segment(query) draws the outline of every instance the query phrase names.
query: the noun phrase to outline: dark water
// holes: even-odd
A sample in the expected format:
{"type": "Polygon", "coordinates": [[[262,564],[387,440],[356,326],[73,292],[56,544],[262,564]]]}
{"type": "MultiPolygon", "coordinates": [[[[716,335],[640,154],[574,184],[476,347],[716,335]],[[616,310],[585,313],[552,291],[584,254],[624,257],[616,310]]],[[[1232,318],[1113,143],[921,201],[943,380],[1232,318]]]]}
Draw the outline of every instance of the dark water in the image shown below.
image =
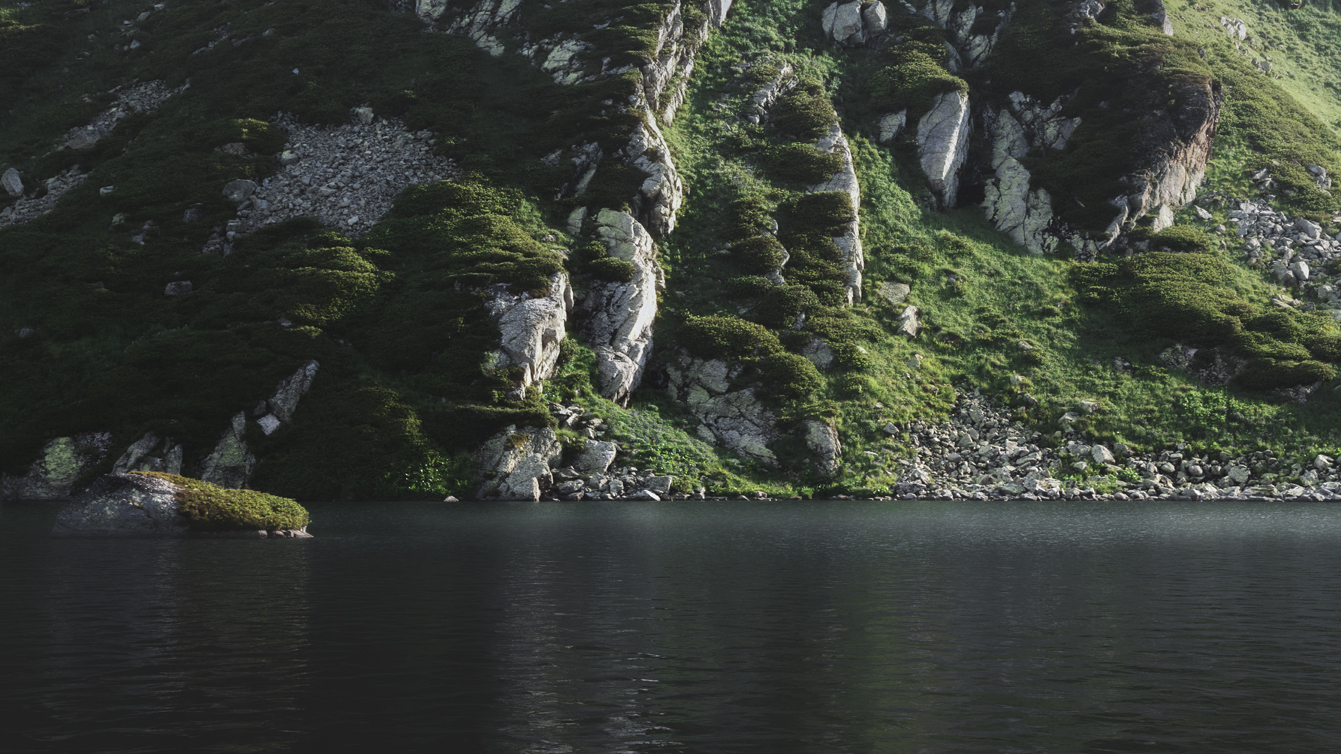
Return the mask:
{"type": "Polygon", "coordinates": [[[1341,746],[1341,506],[1290,504],[821,503],[597,504],[479,505],[314,505],[314,541],[78,541],[46,539],[54,508],[12,504],[0,509],[0,742],[2,752],[334,751],[587,752],[1322,752],[1341,746]]]}

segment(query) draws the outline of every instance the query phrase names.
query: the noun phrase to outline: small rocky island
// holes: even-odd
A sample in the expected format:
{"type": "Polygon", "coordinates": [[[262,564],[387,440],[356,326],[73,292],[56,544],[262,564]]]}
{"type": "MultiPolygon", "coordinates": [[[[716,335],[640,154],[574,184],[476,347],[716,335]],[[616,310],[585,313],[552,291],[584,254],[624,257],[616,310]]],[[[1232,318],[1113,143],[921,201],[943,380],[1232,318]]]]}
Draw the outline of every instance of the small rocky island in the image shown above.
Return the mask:
{"type": "Polygon", "coordinates": [[[250,490],[227,489],[202,481],[165,473],[137,472],[101,476],[61,510],[51,537],[107,537],[140,538],[205,537],[220,538],[312,538],[305,530],[310,520],[307,511],[293,500],[250,490]]]}

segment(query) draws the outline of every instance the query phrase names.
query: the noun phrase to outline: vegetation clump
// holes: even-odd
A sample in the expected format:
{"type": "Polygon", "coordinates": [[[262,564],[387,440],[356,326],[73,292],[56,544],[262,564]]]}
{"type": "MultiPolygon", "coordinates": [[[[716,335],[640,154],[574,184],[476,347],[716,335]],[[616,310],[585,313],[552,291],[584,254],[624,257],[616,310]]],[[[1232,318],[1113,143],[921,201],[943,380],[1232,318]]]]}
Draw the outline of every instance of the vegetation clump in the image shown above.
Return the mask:
{"type": "Polygon", "coordinates": [[[174,495],[180,515],[187,519],[192,530],[214,532],[268,530],[301,530],[310,523],[308,511],[291,499],[251,490],[227,489],[196,479],[159,472],[130,472],[134,474],[162,479],[178,487],[174,495]]]}

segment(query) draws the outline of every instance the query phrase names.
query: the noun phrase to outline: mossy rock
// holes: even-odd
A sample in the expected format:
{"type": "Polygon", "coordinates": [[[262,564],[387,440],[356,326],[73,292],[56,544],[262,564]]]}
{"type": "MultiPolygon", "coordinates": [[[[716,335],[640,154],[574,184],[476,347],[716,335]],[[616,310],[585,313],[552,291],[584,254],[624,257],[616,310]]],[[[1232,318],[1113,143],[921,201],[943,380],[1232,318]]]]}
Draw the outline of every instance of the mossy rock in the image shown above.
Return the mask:
{"type": "Polygon", "coordinates": [[[203,532],[302,530],[310,523],[310,517],[307,510],[291,499],[251,490],[226,489],[200,480],[159,472],[132,472],[133,474],[163,479],[179,488],[174,494],[180,514],[187,519],[191,530],[203,532]]]}

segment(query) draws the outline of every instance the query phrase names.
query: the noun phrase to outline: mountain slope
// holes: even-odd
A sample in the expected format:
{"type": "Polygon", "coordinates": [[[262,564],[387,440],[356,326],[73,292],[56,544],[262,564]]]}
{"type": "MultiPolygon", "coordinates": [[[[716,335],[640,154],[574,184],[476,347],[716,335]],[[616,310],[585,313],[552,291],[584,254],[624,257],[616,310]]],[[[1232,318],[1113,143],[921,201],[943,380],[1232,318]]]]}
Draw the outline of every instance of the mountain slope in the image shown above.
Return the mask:
{"type": "Polygon", "coordinates": [[[467,8],[429,0],[143,4],[72,0],[0,9],[6,54],[0,160],[9,184],[0,213],[0,451],[9,496],[55,495],[112,466],[181,472],[305,499],[458,496],[516,497],[710,493],[1055,494],[1062,486],[1152,492],[1198,484],[1219,489],[1325,483],[1336,436],[1335,363],[1341,355],[1331,274],[1341,202],[1329,180],[1341,167],[1336,15],[1329,6],[1067,2],[864,4],[484,0],[467,8]]]}

